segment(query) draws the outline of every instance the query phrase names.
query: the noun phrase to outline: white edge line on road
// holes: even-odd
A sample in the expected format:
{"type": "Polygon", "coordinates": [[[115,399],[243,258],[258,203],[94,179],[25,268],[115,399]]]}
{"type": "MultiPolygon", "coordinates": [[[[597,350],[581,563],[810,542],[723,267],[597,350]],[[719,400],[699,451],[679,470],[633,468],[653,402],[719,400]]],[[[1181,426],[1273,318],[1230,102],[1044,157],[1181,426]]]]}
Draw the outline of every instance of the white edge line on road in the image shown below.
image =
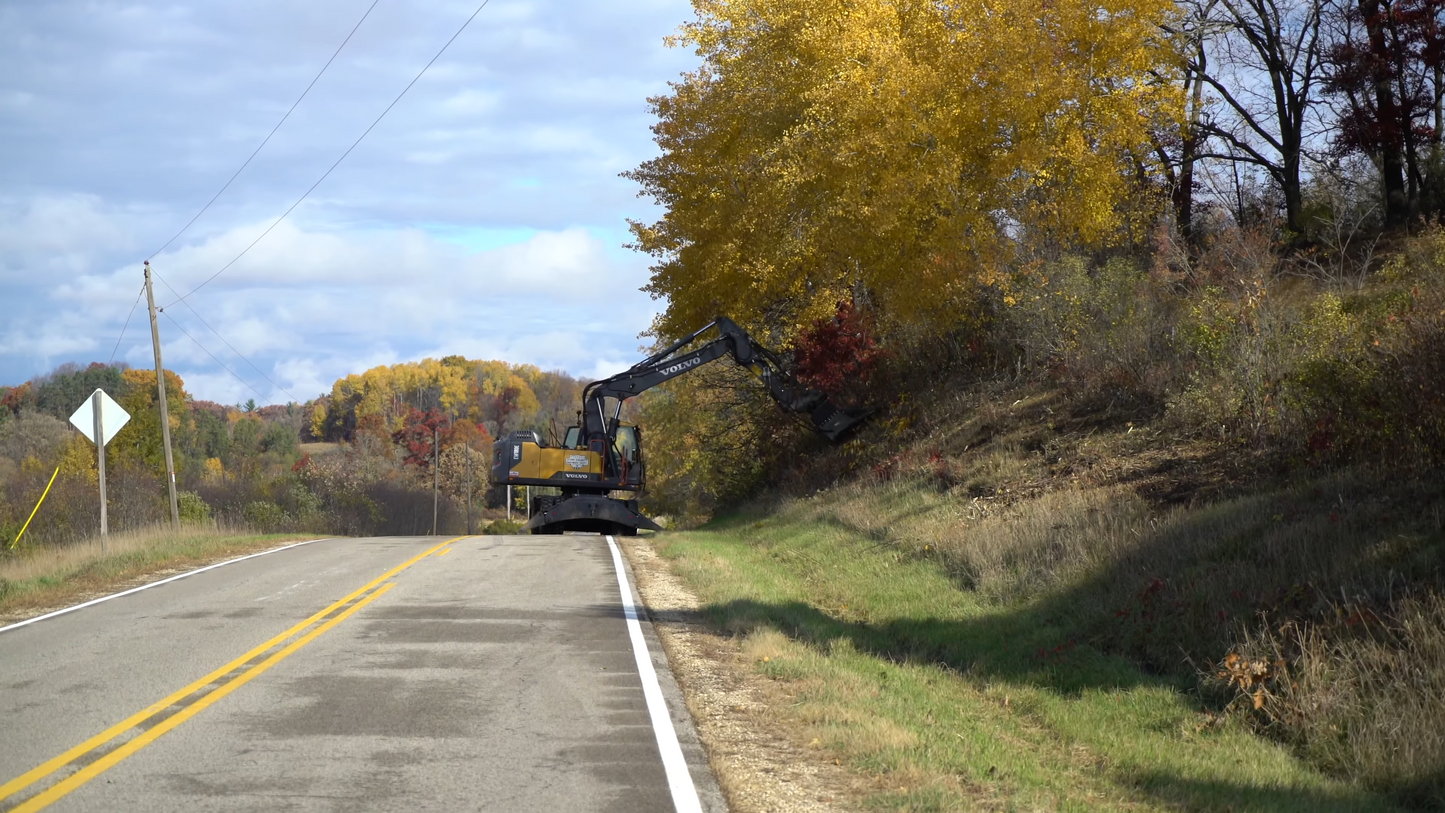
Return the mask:
{"type": "Polygon", "coordinates": [[[91,600],[83,603],[22,621],[0,628],[0,634],[5,632],[104,602],[158,586],[227,565],[262,556],[325,540],[330,537],[300,542],[220,562],[123,591],[91,600]]]}
{"type": "Polygon", "coordinates": [[[678,740],[641,628],[620,551],[611,535],[605,537],[610,548],[618,579],[625,616],[647,706],[656,737],[675,809],[680,813],[701,813],[701,804],[678,740]]]}

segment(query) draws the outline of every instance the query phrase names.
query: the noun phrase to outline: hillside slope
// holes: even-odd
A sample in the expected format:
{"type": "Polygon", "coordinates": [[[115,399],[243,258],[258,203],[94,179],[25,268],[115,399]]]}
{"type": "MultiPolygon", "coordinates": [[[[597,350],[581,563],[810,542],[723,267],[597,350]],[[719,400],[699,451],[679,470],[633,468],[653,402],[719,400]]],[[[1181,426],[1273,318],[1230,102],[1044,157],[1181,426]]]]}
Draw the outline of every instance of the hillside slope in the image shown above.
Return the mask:
{"type": "Polygon", "coordinates": [[[1276,457],[1230,441],[1179,438],[1177,423],[1161,410],[1123,406],[1035,385],[973,384],[943,381],[885,413],[851,446],[798,460],[776,479],[794,492],[715,519],[700,530],[660,537],[656,545],[701,598],[706,619],[739,637],[757,672],[790,683],[798,700],[778,713],[886,787],[872,801],[898,809],[989,809],[1014,805],[1259,810],[1445,809],[1445,604],[1439,593],[1445,555],[1445,489],[1438,478],[1397,476],[1382,467],[1283,466],[1276,457]]]}

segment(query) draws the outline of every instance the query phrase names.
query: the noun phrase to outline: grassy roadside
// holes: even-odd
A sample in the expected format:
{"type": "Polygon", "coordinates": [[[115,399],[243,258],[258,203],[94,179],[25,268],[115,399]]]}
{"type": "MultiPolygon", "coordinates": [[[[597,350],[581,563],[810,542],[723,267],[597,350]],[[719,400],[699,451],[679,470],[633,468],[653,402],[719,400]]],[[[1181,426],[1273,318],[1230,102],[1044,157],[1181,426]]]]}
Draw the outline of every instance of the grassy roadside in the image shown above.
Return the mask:
{"type": "Polygon", "coordinates": [[[112,535],[103,554],[98,538],[80,544],[36,549],[0,556],[0,622],[21,620],[49,609],[177,571],[309,538],[315,535],[289,534],[255,534],[213,526],[185,526],[180,533],[158,528],[112,535]]]}
{"type": "Polygon", "coordinates": [[[1297,811],[1389,810],[1389,803],[1365,790],[1325,776],[1285,748],[1253,734],[1238,718],[1209,713],[1178,678],[1160,677],[1073,635],[1076,620],[1036,611],[1048,598],[1006,601],[962,585],[943,560],[927,551],[909,551],[838,519],[838,494],[824,494],[765,515],[732,517],[700,531],[659,536],[653,544],[698,596],[708,621],[742,638],[743,650],[758,672],[785,684],[794,702],[775,711],[795,725],[801,739],[826,749],[851,768],[880,778],[887,789],[868,800],[875,807],[906,810],[1031,809],[1153,809],[1297,811]]]}

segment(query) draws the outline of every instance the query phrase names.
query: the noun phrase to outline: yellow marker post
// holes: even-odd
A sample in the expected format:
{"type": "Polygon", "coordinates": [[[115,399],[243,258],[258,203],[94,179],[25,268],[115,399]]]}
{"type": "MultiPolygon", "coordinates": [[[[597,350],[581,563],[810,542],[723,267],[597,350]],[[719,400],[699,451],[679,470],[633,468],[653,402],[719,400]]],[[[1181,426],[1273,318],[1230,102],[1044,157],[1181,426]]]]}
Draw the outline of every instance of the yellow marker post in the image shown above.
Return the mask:
{"type": "Polygon", "coordinates": [[[24,524],[16,538],[11,542],[9,547],[13,550],[18,544],[40,507],[42,505],[58,474],[60,466],[57,466],[39,500],[24,524]]]}

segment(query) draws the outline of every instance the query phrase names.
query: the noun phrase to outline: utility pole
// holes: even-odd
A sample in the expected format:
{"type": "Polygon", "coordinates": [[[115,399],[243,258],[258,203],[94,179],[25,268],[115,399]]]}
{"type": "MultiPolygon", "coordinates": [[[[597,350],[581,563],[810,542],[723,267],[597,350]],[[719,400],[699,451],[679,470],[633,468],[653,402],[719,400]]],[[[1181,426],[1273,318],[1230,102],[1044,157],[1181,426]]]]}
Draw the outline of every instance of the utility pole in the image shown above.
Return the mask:
{"type": "Polygon", "coordinates": [[[433,430],[434,438],[433,471],[434,475],[433,502],[433,515],[432,536],[437,535],[439,470],[439,440],[438,430],[435,426],[433,430]]]}
{"type": "Polygon", "coordinates": [[[145,285],[148,303],[158,389],[158,400],[170,505],[174,529],[179,533],[180,527],[175,473],[171,443],[167,403],[161,349],[158,330],[157,314],[153,294],[150,265],[147,260],[144,264],[145,285]]]}
{"type": "Polygon", "coordinates": [[[465,443],[466,459],[466,476],[467,514],[467,533],[469,536],[473,534],[472,515],[472,499],[473,495],[471,481],[471,451],[470,442],[465,443]]]}

